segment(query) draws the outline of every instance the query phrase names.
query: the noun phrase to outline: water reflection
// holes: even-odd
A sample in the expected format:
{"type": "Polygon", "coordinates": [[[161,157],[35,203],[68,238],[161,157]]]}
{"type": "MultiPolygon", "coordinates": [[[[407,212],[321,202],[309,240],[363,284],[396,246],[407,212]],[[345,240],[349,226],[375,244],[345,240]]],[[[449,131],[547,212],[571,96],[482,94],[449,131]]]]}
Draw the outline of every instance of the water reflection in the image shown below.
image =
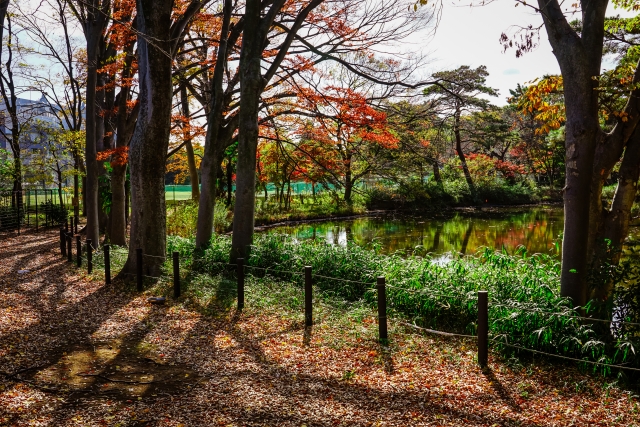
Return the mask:
{"type": "Polygon", "coordinates": [[[548,253],[556,251],[555,244],[563,228],[562,208],[552,207],[536,207],[527,209],[506,209],[468,212],[459,212],[440,218],[432,219],[413,216],[384,216],[332,221],[308,223],[294,226],[277,227],[268,231],[289,234],[298,239],[321,239],[331,244],[345,246],[349,241],[364,246],[373,244],[378,245],[381,253],[429,253],[442,254],[452,252],[471,254],[483,247],[506,248],[511,254],[519,245],[524,245],[530,253],[541,252],[548,253]]]}

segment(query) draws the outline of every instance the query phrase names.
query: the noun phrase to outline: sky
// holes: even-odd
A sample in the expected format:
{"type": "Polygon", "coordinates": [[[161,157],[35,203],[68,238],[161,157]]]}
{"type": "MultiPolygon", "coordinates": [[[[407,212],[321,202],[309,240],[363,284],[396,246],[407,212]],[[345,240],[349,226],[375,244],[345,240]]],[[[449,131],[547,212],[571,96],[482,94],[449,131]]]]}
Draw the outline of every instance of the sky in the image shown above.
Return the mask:
{"type": "MultiPolygon", "coordinates": [[[[519,58],[515,57],[515,50],[511,49],[504,52],[499,41],[500,35],[505,32],[513,31],[515,25],[525,26],[531,24],[535,27],[541,25],[541,17],[531,9],[523,6],[515,7],[513,1],[499,0],[482,7],[456,6],[462,2],[452,4],[450,0],[444,6],[440,23],[434,36],[429,37],[423,51],[432,58],[429,65],[434,71],[454,69],[462,65],[469,65],[474,68],[486,64],[489,74],[487,85],[499,90],[499,96],[490,100],[497,105],[504,105],[509,95],[509,89],[515,88],[518,83],[524,84],[546,74],[559,74],[559,67],[548,41],[544,27],[540,34],[539,47],[519,58]]],[[[610,5],[607,15],[621,14],[610,5]]],[[[611,64],[605,63],[603,68],[611,68],[611,64]]]]}

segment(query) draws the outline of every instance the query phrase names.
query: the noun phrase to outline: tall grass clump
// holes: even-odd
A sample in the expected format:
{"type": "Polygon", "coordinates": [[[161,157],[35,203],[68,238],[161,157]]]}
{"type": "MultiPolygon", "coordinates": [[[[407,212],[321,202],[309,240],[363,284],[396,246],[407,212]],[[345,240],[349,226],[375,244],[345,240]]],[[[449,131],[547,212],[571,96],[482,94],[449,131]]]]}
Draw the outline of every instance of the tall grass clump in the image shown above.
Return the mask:
{"type": "MultiPolygon", "coordinates": [[[[185,237],[194,236],[197,228],[198,206],[199,206],[197,201],[188,200],[175,203],[167,209],[167,234],[185,237]]],[[[214,210],[214,229],[218,232],[225,232],[230,228],[231,222],[231,213],[223,200],[218,200],[215,205],[214,210]]]]}
{"type": "MultiPolygon", "coordinates": [[[[578,318],[581,313],[573,308],[569,300],[560,296],[560,264],[557,257],[543,254],[528,254],[523,247],[513,254],[486,249],[472,256],[452,255],[448,257],[427,256],[406,258],[395,255],[386,255],[352,244],[345,247],[330,245],[322,241],[297,241],[285,235],[259,234],[256,239],[245,265],[261,269],[247,269],[248,274],[261,276],[267,273],[275,278],[294,281],[306,266],[312,266],[315,289],[334,298],[374,305],[376,301],[375,283],[378,276],[384,276],[388,285],[387,293],[388,305],[394,315],[418,326],[456,333],[475,333],[477,317],[477,290],[488,290],[490,302],[490,336],[504,351],[514,351],[507,344],[592,361],[640,367],[640,358],[634,354],[639,340],[636,332],[615,333],[603,323],[578,318]]],[[[193,256],[193,240],[173,236],[168,239],[169,251],[175,250],[194,259],[193,269],[201,274],[216,275],[224,271],[232,247],[228,236],[215,236],[206,250],[193,256]]],[[[592,309],[589,305],[584,308],[588,316],[592,309]]],[[[302,281],[295,280],[301,287],[302,281]]]]}

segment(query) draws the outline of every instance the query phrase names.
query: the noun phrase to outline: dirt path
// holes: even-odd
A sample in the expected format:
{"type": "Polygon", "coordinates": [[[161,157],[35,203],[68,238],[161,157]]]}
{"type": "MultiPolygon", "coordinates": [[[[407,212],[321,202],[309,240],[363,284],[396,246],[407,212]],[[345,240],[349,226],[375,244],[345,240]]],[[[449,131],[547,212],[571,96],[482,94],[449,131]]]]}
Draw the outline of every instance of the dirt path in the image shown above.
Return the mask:
{"type": "Polygon", "coordinates": [[[640,426],[638,396],[567,366],[538,363],[514,371],[492,357],[490,370],[482,372],[474,361],[474,343],[445,338],[421,337],[396,328],[393,348],[384,350],[372,338],[376,320],[369,318],[339,330],[320,323],[306,339],[300,322],[287,316],[276,316],[277,310],[258,312],[248,307],[244,314],[222,313],[218,317],[204,316],[189,309],[188,295],[165,306],[151,306],[143,296],[122,291],[118,285],[106,286],[90,279],[60,256],[56,230],[46,234],[0,237],[0,425],[13,426],[309,426],[587,426],[640,426]]]}

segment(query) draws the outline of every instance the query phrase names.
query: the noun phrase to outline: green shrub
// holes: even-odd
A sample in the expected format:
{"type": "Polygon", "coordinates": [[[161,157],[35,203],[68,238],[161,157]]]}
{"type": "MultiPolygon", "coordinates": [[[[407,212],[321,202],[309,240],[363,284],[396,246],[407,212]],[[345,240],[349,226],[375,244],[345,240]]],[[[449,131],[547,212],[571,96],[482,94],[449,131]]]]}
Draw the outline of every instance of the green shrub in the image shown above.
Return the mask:
{"type": "Polygon", "coordinates": [[[262,225],[285,221],[295,221],[318,218],[326,218],[340,216],[347,216],[364,213],[365,209],[363,197],[357,192],[353,194],[351,205],[347,203],[342,199],[341,193],[330,191],[317,192],[315,199],[312,195],[297,194],[292,196],[290,206],[286,208],[273,196],[266,201],[262,200],[256,203],[255,220],[255,225],[262,225]]]}
{"type": "MultiPolygon", "coordinates": [[[[379,184],[374,186],[366,192],[366,205],[370,208],[392,208],[396,207],[440,209],[444,206],[468,206],[474,204],[467,181],[459,179],[446,180],[441,184],[431,180],[423,184],[418,181],[412,181],[395,185],[387,185],[379,184]]],[[[522,180],[512,184],[501,178],[494,178],[480,181],[475,183],[479,198],[483,203],[507,205],[532,203],[540,201],[535,185],[531,181],[522,180]]]]}
{"type": "Polygon", "coordinates": [[[49,218],[49,221],[53,221],[53,223],[59,224],[63,224],[67,219],[69,215],[68,210],[62,205],[54,204],[52,200],[48,200],[41,205],[42,212],[49,218]]]}
{"type": "MultiPolygon", "coordinates": [[[[185,237],[190,237],[195,236],[197,227],[198,207],[198,202],[190,200],[177,202],[172,206],[167,209],[167,233],[173,235],[185,237]]],[[[231,214],[226,206],[224,201],[221,199],[216,202],[214,210],[214,229],[218,232],[223,232],[228,231],[231,223],[231,214]]]]}

